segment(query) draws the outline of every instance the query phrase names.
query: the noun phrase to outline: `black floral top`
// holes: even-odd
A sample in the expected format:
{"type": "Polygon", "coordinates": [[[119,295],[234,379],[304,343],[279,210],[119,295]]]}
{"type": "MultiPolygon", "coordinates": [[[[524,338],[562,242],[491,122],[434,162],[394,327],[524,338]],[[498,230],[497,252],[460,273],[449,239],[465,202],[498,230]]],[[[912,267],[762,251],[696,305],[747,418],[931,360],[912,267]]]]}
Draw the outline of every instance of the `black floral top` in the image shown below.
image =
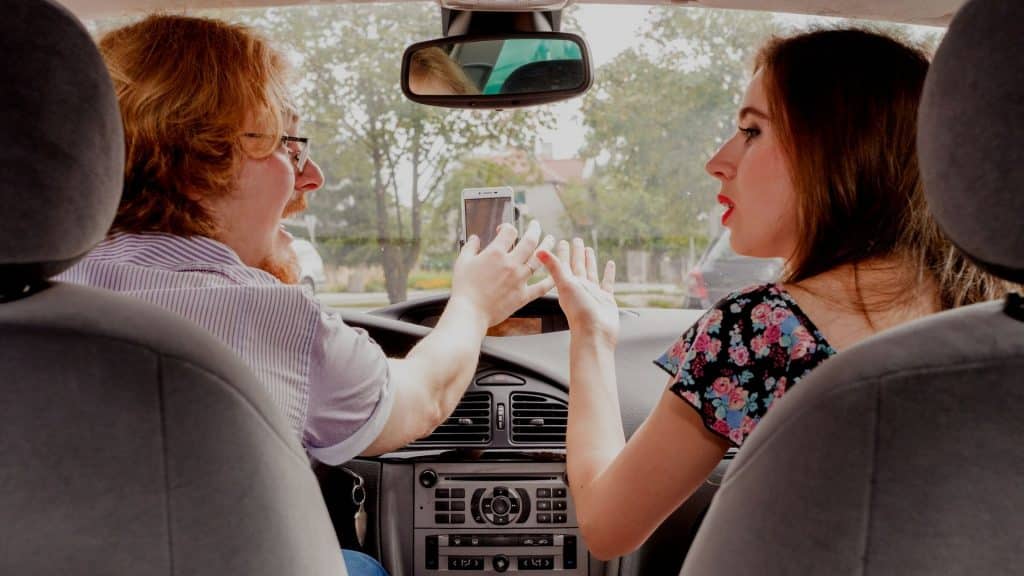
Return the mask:
{"type": "Polygon", "coordinates": [[[697,409],[708,428],[740,446],[777,399],[815,367],[837,353],[779,283],[753,286],[723,298],[682,335],[655,363],[672,375],[671,390],[697,409]]]}

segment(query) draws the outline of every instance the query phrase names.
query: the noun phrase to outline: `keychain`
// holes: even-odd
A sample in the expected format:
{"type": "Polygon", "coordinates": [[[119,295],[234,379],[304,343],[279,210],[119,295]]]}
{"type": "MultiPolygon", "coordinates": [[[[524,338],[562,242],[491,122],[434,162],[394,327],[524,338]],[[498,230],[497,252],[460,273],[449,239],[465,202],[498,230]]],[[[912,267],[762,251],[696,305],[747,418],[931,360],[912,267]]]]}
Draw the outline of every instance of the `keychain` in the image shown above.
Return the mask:
{"type": "Polygon", "coordinates": [[[365,509],[366,492],[364,486],[364,479],[358,474],[353,471],[346,468],[340,468],[352,478],[353,484],[351,495],[352,504],[357,508],[353,519],[354,529],[358,546],[360,549],[364,546],[367,522],[367,517],[365,509]]]}

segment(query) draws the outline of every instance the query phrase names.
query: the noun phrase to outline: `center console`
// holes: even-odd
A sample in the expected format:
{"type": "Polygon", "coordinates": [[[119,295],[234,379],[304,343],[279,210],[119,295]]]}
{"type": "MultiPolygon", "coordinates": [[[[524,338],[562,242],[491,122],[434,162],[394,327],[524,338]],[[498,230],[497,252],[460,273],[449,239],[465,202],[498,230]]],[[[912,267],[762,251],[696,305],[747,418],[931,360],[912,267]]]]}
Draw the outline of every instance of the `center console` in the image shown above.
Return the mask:
{"type": "Polygon", "coordinates": [[[562,462],[540,463],[476,463],[424,463],[415,465],[414,524],[415,573],[431,575],[443,572],[456,572],[460,574],[490,574],[510,572],[553,572],[564,575],[588,575],[588,556],[577,526],[574,507],[564,480],[565,466],[562,462]]]}

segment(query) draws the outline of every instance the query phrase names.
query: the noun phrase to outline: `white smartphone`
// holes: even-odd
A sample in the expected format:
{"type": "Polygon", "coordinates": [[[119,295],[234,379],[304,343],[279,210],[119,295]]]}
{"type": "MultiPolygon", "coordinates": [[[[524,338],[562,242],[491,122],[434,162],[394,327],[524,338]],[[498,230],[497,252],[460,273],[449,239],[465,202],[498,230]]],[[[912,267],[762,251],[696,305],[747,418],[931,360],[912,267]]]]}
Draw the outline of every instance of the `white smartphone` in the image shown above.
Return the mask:
{"type": "Polygon", "coordinates": [[[496,237],[498,226],[503,223],[515,224],[516,215],[513,188],[506,186],[499,187],[463,189],[462,194],[462,221],[460,245],[464,245],[468,237],[475,235],[479,237],[481,249],[487,246],[496,237]]]}

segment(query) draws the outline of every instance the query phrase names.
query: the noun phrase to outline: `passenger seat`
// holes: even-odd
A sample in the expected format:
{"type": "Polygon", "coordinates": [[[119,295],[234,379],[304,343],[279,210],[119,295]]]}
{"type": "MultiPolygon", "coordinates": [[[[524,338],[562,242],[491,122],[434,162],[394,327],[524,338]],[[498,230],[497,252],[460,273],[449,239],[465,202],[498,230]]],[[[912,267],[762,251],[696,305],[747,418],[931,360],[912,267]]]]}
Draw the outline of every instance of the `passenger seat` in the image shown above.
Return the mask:
{"type": "MultiPolygon", "coordinates": [[[[1015,294],[1005,301],[978,304],[928,317],[871,338],[821,365],[765,417],[733,462],[683,566],[685,576],[729,575],[1002,575],[1021,574],[1024,555],[1024,299],[1015,294]]],[[[1024,75],[1024,1],[969,0],[954,18],[929,71],[919,115],[918,149],[928,203],[943,229],[975,261],[1009,281],[1024,283],[1024,75]]]]}
{"type": "Polygon", "coordinates": [[[306,457],[288,425],[247,368],[227,348],[200,327],[155,306],[97,289],[50,282],[103,238],[113,220],[122,186],[124,145],[120,116],[108,73],[87,31],[66,9],[48,0],[20,0],[5,4],[0,29],[2,64],[0,140],[5,151],[0,156],[0,453],[0,574],[66,575],[337,576],[346,574],[339,546],[306,457]]]}

